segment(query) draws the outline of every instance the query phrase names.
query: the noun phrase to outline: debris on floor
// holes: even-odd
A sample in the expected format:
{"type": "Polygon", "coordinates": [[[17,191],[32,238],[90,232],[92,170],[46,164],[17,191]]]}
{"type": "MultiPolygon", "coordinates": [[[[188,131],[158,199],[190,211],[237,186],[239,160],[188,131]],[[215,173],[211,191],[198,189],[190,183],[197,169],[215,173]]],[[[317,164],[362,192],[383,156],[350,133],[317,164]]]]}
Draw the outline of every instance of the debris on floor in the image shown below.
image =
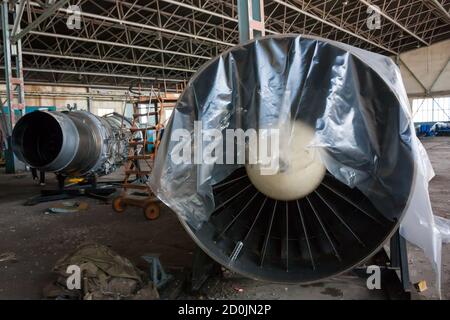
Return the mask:
{"type": "Polygon", "coordinates": [[[19,174],[15,174],[14,177],[14,178],[18,179],[22,179],[30,176],[29,175],[28,173],[17,173],[19,174]]]}
{"type": "Polygon", "coordinates": [[[69,178],[68,180],[67,178],[67,183],[70,184],[78,184],[86,181],[86,179],[84,178],[69,178]]]}
{"type": "Polygon", "coordinates": [[[44,213],[47,214],[58,214],[73,213],[81,211],[84,211],[88,209],[88,204],[85,202],[81,202],[65,201],[53,207],[46,209],[44,213]]]}
{"type": "Polygon", "coordinates": [[[237,292],[242,293],[244,292],[244,289],[237,287],[232,288],[237,292]]]}
{"type": "Polygon", "coordinates": [[[95,300],[118,300],[141,299],[158,299],[159,295],[157,290],[152,283],[147,281],[145,273],[138,269],[127,259],[119,255],[107,247],[99,244],[83,244],[71,254],[66,256],[57,262],[53,270],[58,276],[57,280],[44,289],[44,294],[46,298],[53,299],[72,299],[95,300]],[[69,290],[67,283],[72,274],[67,272],[68,268],[75,266],[79,268],[81,272],[81,285],[79,289],[69,290]]]}
{"type": "Polygon", "coordinates": [[[172,275],[166,273],[159,259],[159,255],[153,254],[147,254],[141,257],[149,264],[149,275],[152,282],[158,289],[164,286],[172,279],[172,275]]]}
{"type": "Polygon", "coordinates": [[[428,290],[427,282],[423,280],[419,282],[414,285],[418,292],[420,292],[420,293],[425,291],[428,290]]]}
{"type": "Polygon", "coordinates": [[[5,252],[7,253],[0,254],[0,262],[16,262],[17,260],[16,254],[12,252],[5,252]]]}

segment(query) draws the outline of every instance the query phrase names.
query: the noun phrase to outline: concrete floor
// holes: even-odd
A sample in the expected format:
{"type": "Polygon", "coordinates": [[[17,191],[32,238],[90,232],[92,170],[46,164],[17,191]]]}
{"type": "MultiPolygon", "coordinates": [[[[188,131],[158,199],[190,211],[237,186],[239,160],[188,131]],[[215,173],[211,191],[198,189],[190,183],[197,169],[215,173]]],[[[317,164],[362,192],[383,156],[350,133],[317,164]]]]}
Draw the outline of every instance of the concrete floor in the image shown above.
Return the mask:
{"type": "MultiPolygon", "coordinates": [[[[115,251],[133,261],[139,268],[146,270],[146,264],[140,257],[147,253],[161,253],[162,264],[174,267],[190,266],[194,244],[179,223],[175,215],[167,209],[163,211],[158,221],[152,222],[145,220],[141,209],[131,208],[122,214],[113,212],[111,205],[93,199],[81,198],[77,201],[86,201],[89,205],[88,210],[75,213],[47,215],[43,213],[52,203],[41,204],[31,207],[21,206],[24,200],[40,191],[40,187],[33,185],[30,175],[16,177],[0,174],[0,253],[13,252],[17,255],[17,262],[0,262],[0,299],[42,299],[42,289],[55,278],[51,271],[57,260],[76,249],[81,243],[94,242],[109,246],[115,251]]],[[[54,181],[47,186],[55,185],[54,181]]]]}
{"type": "MultiPolygon", "coordinates": [[[[0,253],[13,252],[18,257],[16,262],[0,262],[0,299],[42,299],[42,289],[53,279],[51,270],[58,259],[74,250],[79,244],[90,241],[110,246],[118,253],[130,259],[139,267],[145,269],[145,264],[140,257],[146,253],[160,253],[163,265],[168,268],[177,269],[190,267],[195,246],[174,215],[168,208],[163,209],[159,220],[151,222],[145,220],[140,209],[130,208],[123,214],[114,213],[109,205],[90,199],[81,199],[89,204],[88,210],[76,213],[47,215],[43,213],[50,204],[42,204],[32,207],[21,206],[24,200],[39,192],[40,187],[34,185],[29,174],[13,176],[0,173],[0,253]]],[[[382,299],[383,295],[379,292],[366,290],[365,282],[351,274],[310,286],[269,284],[242,278],[228,273],[224,279],[210,279],[200,296],[183,295],[183,298],[236,299],[382,299]]],[[[449,195],[450,175],[450,137],[424,139],[424,144],[430,154],[437,176],[431,184],[431,197],[436,215],[450,218],[450,199],[449,195]]],[[[414,281],[427,280],[429,289],[420,296],[429,299],[437,298],[437,293],[433,288],[434,276],[429,263],[419,250],[410,245],[409,253],[411,276],[414,281]]],[[[443,299],[450,299],[450,246],[443,246],[443,299]]],[[[50,181],[48,185],[55,185],[55,181],[50,181]]]]}
{"type": "MultiPolygon", "coordinates": [[[[450,219],[450,137],[428,137],[421,140],[427,151],[436,174],[435,178],[430,183],[430,196],[434,214],[445,218],[450,219]]],[[[427,281],[430,289],[423,294],[424,297],[430,299],[437,299],[439,294],[434,290],[435,282],[435,275],[433,274],[431,266],[421,251],[417,248],[410,246],[409,249],[410,271],[413,280],[418,281],[423,279],[427,281]]],[[[450,301],[450,244],[444,244],[442,248],[442,298],[450,301]]]]}

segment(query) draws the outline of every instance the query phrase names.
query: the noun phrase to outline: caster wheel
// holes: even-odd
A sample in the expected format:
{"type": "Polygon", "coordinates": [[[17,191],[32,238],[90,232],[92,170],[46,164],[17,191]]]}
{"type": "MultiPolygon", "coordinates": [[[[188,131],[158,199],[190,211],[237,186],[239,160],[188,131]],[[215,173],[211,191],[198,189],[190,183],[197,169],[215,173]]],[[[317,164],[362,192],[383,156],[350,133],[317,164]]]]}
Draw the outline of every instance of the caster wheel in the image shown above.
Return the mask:
{"type": "Polygon", "coordinates": [[[122,213],[124,212],[126,208],[126,204],[123,202],[123,198],[119,196],[119,197],[114,198],[113,202],[112,203],[112,207],[114,211],[118,213],[122,213]]]}
{"type": "Polygon", "coordinates": [[[155,203],[152,203],[148,205],[144,209],[144,214],[146,219],[151,220],[156,220],[160,215],[160,209],[159,205],[155,203]]]}

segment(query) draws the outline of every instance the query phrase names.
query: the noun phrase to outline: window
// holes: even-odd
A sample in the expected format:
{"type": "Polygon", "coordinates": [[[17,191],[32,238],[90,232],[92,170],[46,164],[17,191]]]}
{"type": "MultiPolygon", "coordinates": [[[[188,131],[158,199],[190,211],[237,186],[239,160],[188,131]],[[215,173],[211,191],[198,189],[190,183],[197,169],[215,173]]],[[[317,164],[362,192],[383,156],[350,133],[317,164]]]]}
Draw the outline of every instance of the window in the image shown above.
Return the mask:
{"type": "MultiPolygon", "coordinates": [[[[149,116],[144,116],[139,118],[139,123],[142,124],[150,126],[154,126],[156,125],[155,120],[156,119],[155,115],[151,115],[149,116]]],[[[154,104],[149,104],[151,105],[145,104],[140,104],[138,107],[140,115],[141,114],[145,114],[155,112],[155,108],[154,104]]]]}
{"type": "Polygon", "coordinates": [[[174,109],[175,108],[167,108],[163,111],[165,112],[164,117],[166,118],[162,121],[164,121],[164,125],[167,125],[168,121],[169,121],[174,109]]]}
{"type": "Polygon", "coordinates": [[[413,119],[415,123],[434,122],[446,122],[450,121],[450,97],[444,97],[440,98],[436,98],[414,99],[413,102],[412,108],[413,114],[413,119]]]}
{"type": "Polygon", "coordinates": [[[133,104],[129,103],[127,103],[125,107],[125,109],[124,116],[129,119],[132,119],[133,117],[133,104]]]}
{"type": "Polygon", "coordinates": [[[105,115],[110,114],[114,112],[114,109],[112,108],[99,108],[97,112],[97,115],[101,117],[105,115]]]}

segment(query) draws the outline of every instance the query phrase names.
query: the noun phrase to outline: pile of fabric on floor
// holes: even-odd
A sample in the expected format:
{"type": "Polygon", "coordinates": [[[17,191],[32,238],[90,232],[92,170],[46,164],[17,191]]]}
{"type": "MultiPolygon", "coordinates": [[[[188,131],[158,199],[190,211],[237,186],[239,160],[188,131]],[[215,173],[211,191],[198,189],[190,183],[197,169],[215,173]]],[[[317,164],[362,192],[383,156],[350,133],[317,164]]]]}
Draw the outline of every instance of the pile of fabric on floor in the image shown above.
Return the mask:
{"type": "Polygon", "coordinates": [[[66,256],[59,260],[52,271],[57,274],[57,279],[44,289],[44,296],[48,299],[72,299],[95,300],[151,300],[159,298],[158,291],[148,279],[147,275],[136,267],[127,259],[119,255],[106,246],[95,244],[84,244],[77,248],[73,253],[66,256]]]}

